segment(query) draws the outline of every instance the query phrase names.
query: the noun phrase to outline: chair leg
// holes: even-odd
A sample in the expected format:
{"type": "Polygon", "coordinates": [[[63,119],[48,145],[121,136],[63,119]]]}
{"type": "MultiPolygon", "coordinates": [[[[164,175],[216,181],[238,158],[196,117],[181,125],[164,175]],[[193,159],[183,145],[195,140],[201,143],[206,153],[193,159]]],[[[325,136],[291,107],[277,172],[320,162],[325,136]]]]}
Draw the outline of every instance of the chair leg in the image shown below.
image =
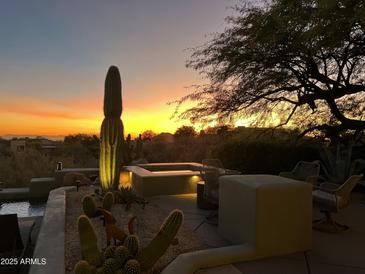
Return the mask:
{"type": "Polygon", "coordinates": [[[323,212],[325,215],[325,217],[321,219],[313,221],[313,229],[324,232],[333,233],[337,233],[345,231],[346,231],[350,228],[348,226],[341,224],[340,224],[333,219],[332,214],[328,211],[323,211],[323,212]]]}
{"type": "Polygon", "coordinates": [[[214,210],[216,211],[212,211],[206,218],[206,223],[213,225],[218,225],[218,211],[214,210]]]}

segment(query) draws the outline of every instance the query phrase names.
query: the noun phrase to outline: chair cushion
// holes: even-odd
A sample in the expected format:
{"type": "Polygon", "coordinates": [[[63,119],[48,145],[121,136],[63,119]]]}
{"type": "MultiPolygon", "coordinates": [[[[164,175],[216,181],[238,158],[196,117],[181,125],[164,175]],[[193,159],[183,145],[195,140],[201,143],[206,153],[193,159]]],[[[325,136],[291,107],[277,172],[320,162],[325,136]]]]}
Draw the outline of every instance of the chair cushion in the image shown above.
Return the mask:
{"type": "Polygon", "coordinates": [[[313,201],[321,207],[324,207],[329,210],[333,211],[337,211],[337,208],[342,208],[346,206],[348,201],[340,196],[337,196],[333,194],[324,191],[318,190],[314,190],[312,193],[313,197],[313,201]],[[336,200],[337,198],[337,202],[336,204],[336,200]]]}

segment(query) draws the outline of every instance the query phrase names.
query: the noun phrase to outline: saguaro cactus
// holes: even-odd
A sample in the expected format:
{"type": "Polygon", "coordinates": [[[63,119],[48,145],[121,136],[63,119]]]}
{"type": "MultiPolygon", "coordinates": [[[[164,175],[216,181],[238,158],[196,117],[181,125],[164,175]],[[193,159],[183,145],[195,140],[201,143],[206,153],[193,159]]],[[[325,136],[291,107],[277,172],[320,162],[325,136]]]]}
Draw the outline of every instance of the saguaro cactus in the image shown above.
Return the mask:
{"type": "Polygon", "coordinates": [[[123,128],[123,124],[120,118],[122,110],[121,80],[118,68],[112,65],[108,70],[105,82],[104,107],[104,113],[105,117],[102,123],[100,136],[101,140],[100,149],[100,177],[101,185],[104,191],[117,187],[119,183],[120,170],[122,161],[122,146],[124,141],[123,128]]]}

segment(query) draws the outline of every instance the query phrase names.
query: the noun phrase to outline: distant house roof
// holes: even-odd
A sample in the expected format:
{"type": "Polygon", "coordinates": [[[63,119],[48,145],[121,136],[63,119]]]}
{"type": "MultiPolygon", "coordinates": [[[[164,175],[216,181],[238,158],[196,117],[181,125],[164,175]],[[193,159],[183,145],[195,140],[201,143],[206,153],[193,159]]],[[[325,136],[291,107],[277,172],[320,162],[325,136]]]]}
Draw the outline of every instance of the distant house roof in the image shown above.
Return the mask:
{"type": "Polygon", "coordinates": [[[44,145],[43,144],[42,149],[54,149],[57,147],[54,145],[44,145]]]}

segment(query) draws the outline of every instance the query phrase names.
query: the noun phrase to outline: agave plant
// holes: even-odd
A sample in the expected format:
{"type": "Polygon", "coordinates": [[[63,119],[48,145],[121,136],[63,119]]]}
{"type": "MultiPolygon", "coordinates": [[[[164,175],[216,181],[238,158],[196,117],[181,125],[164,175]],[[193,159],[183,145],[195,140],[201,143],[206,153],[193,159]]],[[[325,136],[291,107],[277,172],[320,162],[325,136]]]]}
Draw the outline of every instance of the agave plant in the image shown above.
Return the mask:
{"type": "Polygon", "coordinates": [[[114,192],[115,202],[116,203],[124,204],[126,205],[125,210],[129,210],[132,204],[135,203],[140,204],[143,209],[148,202],[144,199],[145,198],[140,197],[135,193],[131,187],[121,187],[119,190],[114,192]]]}
{"type": "Polygon", "coordinates": [[[334,183],[341,184],[347,180],[350,176],[356,174],[360,174],[365,168],[365,161],[360,159],[352,160],[353,144],[349,144],[348,146],[338,145],[332,148],[324,148],[321,152],[321,158],[322,168],[324,172],[325,176],[327,180],[334,183]]]}

